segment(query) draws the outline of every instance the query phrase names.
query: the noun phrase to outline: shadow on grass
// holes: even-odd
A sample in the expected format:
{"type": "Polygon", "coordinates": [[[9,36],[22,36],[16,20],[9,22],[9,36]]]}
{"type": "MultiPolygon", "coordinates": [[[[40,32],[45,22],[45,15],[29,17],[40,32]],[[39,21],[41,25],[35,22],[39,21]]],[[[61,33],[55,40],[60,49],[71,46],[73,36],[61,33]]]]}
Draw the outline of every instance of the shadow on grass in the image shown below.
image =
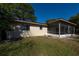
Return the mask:
{"type": "Polygon", "coordinates": [[[73,41],[79,42],[79,37],[73,37],[73,41]]]}
{"type": "Polygon", "coordinates": [[[35,42],[33,40],[29,40],[27,39],[26,41],[28,42],[22,42],[22,40],[18,40],[18,41],[9,41],[6,44],[4,41],[3,43],[0,43],[2,45],[0,46],[0,54],[1,56],[8,56],[8,55],[31,55],[32,52],[31,51],[34,50],[34,47],[36,45],[35,42]],[[24,50],[25,50],[25,51],[24,50]],[[24,51],[24,52],[23,51],[24,51]]]}
{"type": "Polygon", "coordinates": [[[52,39],[53,38],[39,37],[33,37],[31,38],[26,38],[21,40],[15,41],[11,41],[4,43],[0,44],[0,55],[3,56],[18,56],[16,55],[21,56],[27,56],[25,55],[30,56],[32,56],[35,55],[33,56],[38,55],[42,55],[40,56],[48,55],[52,56],[53,55],[76,55],[75,51],[70,47],[72,46],[68,46],[70,45],[60,40],[52,39]]]}

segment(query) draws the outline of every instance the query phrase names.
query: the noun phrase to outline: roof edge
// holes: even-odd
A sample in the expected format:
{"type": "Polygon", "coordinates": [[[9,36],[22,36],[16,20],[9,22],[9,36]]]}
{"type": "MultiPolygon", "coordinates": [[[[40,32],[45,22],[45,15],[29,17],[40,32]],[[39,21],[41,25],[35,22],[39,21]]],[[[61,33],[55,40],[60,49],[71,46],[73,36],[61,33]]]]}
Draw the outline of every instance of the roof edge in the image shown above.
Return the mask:
{"type": "Polygon", "coordinates": [[[57,20],[54,20],[49,23],[53,23],[56,22],[61,21],[71,24],[75,26],[77,26],[77,24],[73,23],[72,22],[61,19],[57,20]]]}
{"type": "Polygon", "coordinates": [[[27,24],[37,25],[42,26],[49,26],[47,24],[43,24],[34,22],[30,22],[26,21],[17,20],[13,22],[17,22],[27,24]]]}

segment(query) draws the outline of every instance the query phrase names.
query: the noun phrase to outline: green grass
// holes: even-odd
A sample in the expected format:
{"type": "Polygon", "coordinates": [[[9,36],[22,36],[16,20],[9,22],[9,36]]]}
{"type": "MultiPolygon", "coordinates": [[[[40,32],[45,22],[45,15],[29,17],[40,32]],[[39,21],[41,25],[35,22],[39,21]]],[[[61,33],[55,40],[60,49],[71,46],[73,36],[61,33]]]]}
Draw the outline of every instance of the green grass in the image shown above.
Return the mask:
{"type": "Polygon", "coordinates": [[[40,37],[30,37],[32,38],[28,38],[17,41],[2,43],[0,43],[0,55],[11,56],[11,55],[14,56],[12,55],[17,56],[66,56],[79,55],[79,48],[78,44],[79,46],[78,42],[70,40],[55,39],[54,38],[40,37]]]}

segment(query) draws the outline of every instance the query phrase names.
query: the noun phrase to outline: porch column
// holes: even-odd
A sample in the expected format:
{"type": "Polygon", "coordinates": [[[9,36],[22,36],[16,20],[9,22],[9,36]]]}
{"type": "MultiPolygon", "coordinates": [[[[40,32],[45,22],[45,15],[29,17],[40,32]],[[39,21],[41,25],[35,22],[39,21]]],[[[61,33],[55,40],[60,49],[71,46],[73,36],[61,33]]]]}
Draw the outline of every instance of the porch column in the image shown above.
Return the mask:
{"type": "Polygon", "coordinates": [[[68,24],[68,34],[70,34],[70,29],[69,31],[70,27],[68,24]]]}
{"type": "Polygon", "coordinates": [[[74,28],[73,31],[74,29],[73,34],[75,34],[75,26],[74,28]]]}
{"type": "Polygon", "coordinates": [[[59,38],[61,33],[61,27],[60,29],[61,25],[59,22],[59,38]]]}

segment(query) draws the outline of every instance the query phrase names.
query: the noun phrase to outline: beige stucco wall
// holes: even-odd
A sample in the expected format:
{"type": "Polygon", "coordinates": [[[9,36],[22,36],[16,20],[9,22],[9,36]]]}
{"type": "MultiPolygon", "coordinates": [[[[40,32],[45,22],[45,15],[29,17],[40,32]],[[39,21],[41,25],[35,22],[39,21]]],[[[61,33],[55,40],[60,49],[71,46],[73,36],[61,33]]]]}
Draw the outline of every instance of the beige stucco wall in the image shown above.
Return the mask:
{"type": "Polygon", "coordinates": [[[46,36],[47,34],[47,27],[42,27],[42,28],[41,30],[39,26],[30,26],[31,37],[32,36],[46,36]]]}
{"type": "Polygon", "coordinates": [[[41,31],[39,26],[30,26],[30,30],[29,31],[23,30],[25,31],[22,31],[21,35],[22,37],[26,37],[37,36],[46,36],[47,34],[47,27],[42,27],[41,31]]]}

